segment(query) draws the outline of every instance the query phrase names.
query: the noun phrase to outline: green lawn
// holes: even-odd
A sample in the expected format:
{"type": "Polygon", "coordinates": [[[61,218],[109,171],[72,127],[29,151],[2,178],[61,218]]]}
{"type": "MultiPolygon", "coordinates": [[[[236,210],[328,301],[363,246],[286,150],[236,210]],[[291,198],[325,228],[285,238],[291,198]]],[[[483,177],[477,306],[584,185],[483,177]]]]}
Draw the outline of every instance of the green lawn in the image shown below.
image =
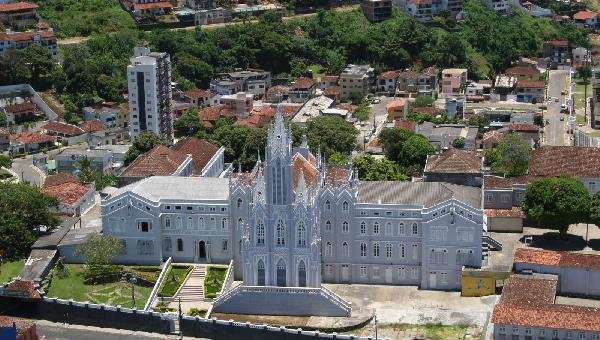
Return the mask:
{"type": "Polygon", "coordinates": [[[170,297],[174,296],[177,291],[187,276],[189,272],[193,269],[193,266],[187,265],[175,265],[170,266],[165,276],[165,278],[159,291],[159,296],[170,297]]]}
{"type": "Polygon", "coordinates": [[[218,292],[220,292],[222,286],[224,282],[226,273],[228,268],[226,267],[208,266],[207,273],[204,283],[204,293],[205,297],[210,298],[214,298],[218,292]]]}
{"type": "Polygon", "coordinates": [[[576,115],[576,123],[579,124],[585,124],[585,117],[582,115],[576,115]]]}
{"type": "Polygon", "coordinates": [[[0,283],[5,283],[9,281],[14,277],[18,276],[21,272],[24,266],[25,259],[20,259],[22,260],[8,261],[4,262],[0,267],[0,283]]]}
{"type": "MultiPolygon", "coordinates": [[[[72,299],[76,301],[88,301],[94,303],[102,303],[114,306],[131,307],[131,283],[122,281],[95,285],[88,285],[84,284],[84,267],[80,264],[65,264],[69,274],[62,279],[54,273],[47,295],[49,297],[57,297],[63,299],[72,299]]],[[[136,307],[141,310],[144,307],[153,287],[144,287],[137,285],[135,287],[135,297],[136,307]]]]}
{"type": "MultiPolygon", "coordinates": [[[[584,109],[585,102],[584,98],[585,90],[585,85],[584,85],[582,80],[580,79],[574,79],[576,86],[575,92],[573,93],[573,97],[575,104],[575,108],[578,109],[584,109]]],[[[587,94],[589,98],[591,95],[591,90],[592,90],[590,85],[587,87],[588,92],[587,94]]]]}
{"type": "MultiPolygon", "coordinates": [[[[395,338],[404,335],[408,333],[415,334],[420,338],[438,340],[463,340],[468,330],[468,326],[463,325],[451,326],[447,326],[439,324],[427,324],[419,325],[399,323],[391,323],[389,324],[380,324],[378,327],[379,336],[383,338],[395,338]]],[[[349,331],[348,334],[352,334],[360,336],[366,336],[374,334],[374,328],[371,324],[367,326],[357,330],[349,331]]]]}
{"type": "Polygon", "coordinates": [[[589,133],[588,136],[591,137],[600,137],[600,131],[594,131],[596,132],[589,133]]]}

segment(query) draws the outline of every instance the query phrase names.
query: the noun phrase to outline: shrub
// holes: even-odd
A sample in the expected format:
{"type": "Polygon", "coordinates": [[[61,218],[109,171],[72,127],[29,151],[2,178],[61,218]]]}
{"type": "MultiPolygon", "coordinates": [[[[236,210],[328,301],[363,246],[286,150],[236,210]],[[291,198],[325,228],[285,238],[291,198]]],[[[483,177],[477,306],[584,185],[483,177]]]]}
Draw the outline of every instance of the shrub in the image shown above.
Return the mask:
{"type": "Polygon", "coordinates": [[[187,314],[188,316],[197,317],[206,317],[207,310],[205,309],[191,308],[188,312],[187,314]]]}
{"type": "Polygon", "coordinates": [[[166,306],[168,305],[162,304],[158,304],[153,308],[154,312],[163,313],[170,312],[174,312],[177,310],[174,308],[166,306]]]}

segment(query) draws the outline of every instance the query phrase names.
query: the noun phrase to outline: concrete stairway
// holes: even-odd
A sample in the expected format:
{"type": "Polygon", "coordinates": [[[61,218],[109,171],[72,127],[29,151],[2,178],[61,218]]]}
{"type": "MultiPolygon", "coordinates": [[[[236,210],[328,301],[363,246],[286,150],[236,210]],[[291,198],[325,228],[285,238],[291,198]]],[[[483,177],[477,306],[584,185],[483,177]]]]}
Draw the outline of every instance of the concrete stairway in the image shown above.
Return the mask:
{"type": "Polygon", "coordinates": [[[182,286],[176,294],[173,300],[175,303],[181,299],[181,302],[195,302],[202,301],[204,297],[204,281],[206,273],[205,265],[194,265],[193,269],[187,277],[182,286]]]}

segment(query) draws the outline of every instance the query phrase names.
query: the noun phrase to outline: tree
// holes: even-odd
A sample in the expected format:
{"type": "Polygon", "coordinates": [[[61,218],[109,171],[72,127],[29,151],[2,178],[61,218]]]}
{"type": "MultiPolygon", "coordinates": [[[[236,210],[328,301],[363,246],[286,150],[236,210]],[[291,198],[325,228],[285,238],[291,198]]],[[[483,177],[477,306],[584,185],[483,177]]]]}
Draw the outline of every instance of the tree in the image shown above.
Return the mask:
{"type": "Polygon", "coordinates": [[[352,163],[358,172],[358,175],[360,179],[368,181],[404,181],[408,180],[408,176],[404,172],[396,163],[386,158],[379,160],[370,155],[361,155],[354,158],[352,163]]]}
{"type": "Polygon", "coordinates": [[[341,153],[337,152],[334,152],[328,159],[328,164],[337,165],[344,165],[348,163],[348,157],[345,155],[341,153]]]}
{"type": "Polygon", "coordinates": [[[14,184],[0,182],[0,248],[4,250],[9,256],[24,256],[28,254],[31,246],[38,236],[38,231],[40,226],[45,226],[52,229],[58,225],[58,221],[50,211],[50,208],[57,206],[57,201],[43,193],[36,187],[23,183],[14,184]]]}
{"type": "Polygon", "coordinates": [[[353,114],[354,117],[361,121],[365,121],[369,119],[370,113],[370,109],[369,104],[367,100],[363,99],[360,103],[357,108],[353,114]]]}
{"type": "Polygon", "coordinates": [[[434,103],[434,99],[432,97],[428,96],[417,96],[415,99],[414,103],[413,101],[413,107],[423,107],[430,106],[434,103]]]}
{"type": "Polygon", "coordinates": [[[75,163],[75,167],[77,170],[77,175],[80,182],[85,183],[94,183],[96,190],[100,191],[107,186],[112,186],[116,185],[117,179],[115,175],[111,173],[107,174],[103,174],[102,172],[97,169],[91,167],[91,162],[86,156],[75,163]]]}
{"type": "Polygon", "coordinates": [[[0,154],[0,167],[3,167],[9,169],[12,167],[12,160],[9,156],[5,156],[0,154]]]}
{"type": "Polygon", "coordinates": [[[505,176],[510,177],[522,176],[527,173],[531,151],[531,147],[527,141],[517,133],[510,133],[498,144],[497,148],[501,156],[500,160],[496,164],[496,168],[492,168],[493,171],[504,173],[505,176]]]}
{"type": "Polygon", "coordinates": [[[571,177],[564,176],[556,178],[546,178],[532,181],[528,186],[525,192],[523,203],[523,212],[530,218],[543,226],[558,230],[561,236],[565,236],[570,225],[576,223],[587,221],[590,211],[590,197],[588,192],[584,185],[578,180],[571,177]]]}
{"type": "Polygon", "coordinates": [[[319,116],[308,121],[306,131],[308,142],[312,150],[316,150],[319,146],[326,159],[331,155],[336,152],[348,155],[356,148],[357,144],[358,131],[353,125],[342,118],[334,116],[319,116]]]}
{"type": "Polygon", "coordinates": [[[77,247],[75,251],[75,255],[84,257],[86,265],[91,268],[98,266],[105,266],[111,264],[112,259],[117,255],[123,252],[124,248],[123,244],[120,240],[109,235],[93,234],[82,244],[77,247]]]}
{"type": "Polygon", "coordinates": [[[597,192],[592,196],[591,200],[589,221],[594,224],[596,224],[599,228],[600,226],[600,192],[597,192]]]}
{"type": "Polygon", "coordinates": [[[497,168],[499,167],[499,163],[502,157],[498,149],[494,148],[485,151],[484,158],[484,164],[493,168],[497,168]]]}
{"type": "Polygon", "coordinates": [[[379,140],[383,145],[387,158],[395,162],[406,169],[408,174],[412,175],[422,171],[428,155],[435,153],[436,149],[429,141],[426,137],[405,129],[386,128],[381,131],[379,136],[379,140]]]}
{"type": "Polygon", "coordinates": [[[152,149],[157,145],[168,145],[169,141],[164,137],[159,136],[149,131],[144,131],[138,135],[134,142],[125,155],[124,160],[124,165],[127,165],[134,161],[139,155],[144,153],[152,149]]]}
{"type": "Polygon", "coordinates": [[[592,70],[590,66],[579,66],[581,67],[577,67],[577,73],[580,79],[581,77],[585,83],[586,86],[587,84],[588,79],[592,77],[592,70]]]}
{"type": "Polygon", "coordinates": [[[202,126],[198,114],[198,108],[192,108],[187,110],[176,120],[174,124],[174,128],[178,135],[183,136],[193,136],[197,134],[202,128],[202,126]]]}
{"type": "Polygon", "coordinates": [[[459,137],[455,139],[454,139],[452,143],[453,148],[462,149],[465,147],[465,138],[463,137],[459,137]]]}

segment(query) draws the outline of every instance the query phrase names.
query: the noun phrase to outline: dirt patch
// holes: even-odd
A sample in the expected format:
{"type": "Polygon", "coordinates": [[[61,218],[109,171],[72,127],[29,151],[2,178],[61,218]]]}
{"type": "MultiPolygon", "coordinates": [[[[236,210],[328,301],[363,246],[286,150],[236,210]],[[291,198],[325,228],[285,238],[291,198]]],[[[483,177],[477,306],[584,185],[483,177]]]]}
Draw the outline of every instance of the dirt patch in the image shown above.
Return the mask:
{"type": "Polygon", "coordinates": [[[59,101],[56,97],[56,93],[49,91],[45,91],[47,92],[41,92],[40,94],[45,103],[62,119],[63,115],[65,111],[64,107],[59,101]]]}

